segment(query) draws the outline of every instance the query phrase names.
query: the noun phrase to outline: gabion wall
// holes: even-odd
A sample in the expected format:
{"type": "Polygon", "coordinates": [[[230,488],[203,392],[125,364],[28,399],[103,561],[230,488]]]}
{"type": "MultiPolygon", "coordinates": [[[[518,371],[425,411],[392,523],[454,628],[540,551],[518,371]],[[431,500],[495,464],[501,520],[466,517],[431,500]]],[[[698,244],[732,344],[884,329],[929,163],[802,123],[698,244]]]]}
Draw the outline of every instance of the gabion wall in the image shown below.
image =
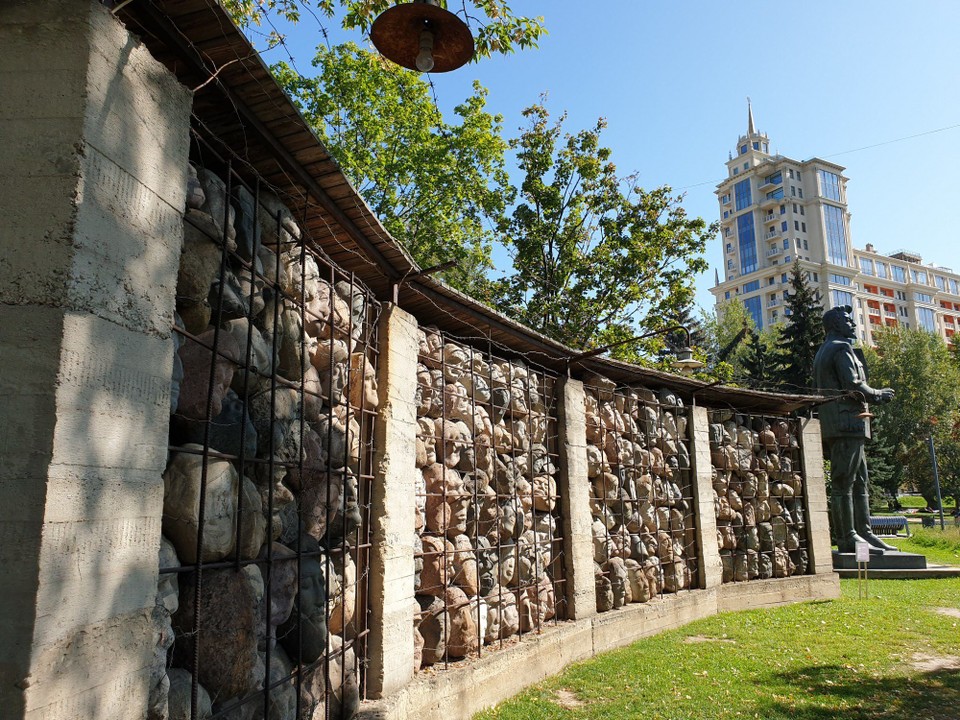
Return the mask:
{"type": "Polygon", "coordinates": [[[588,469],[591,485],[590,507],[593,518],[594,556],[598,612],[605,612],[632,602],[644,602],[664,592],[676,592],[696,585],[698,576],[696,533],[687,413],[680,398],[666,388],[656,392],[642,387],[618,389],[613,381],[593,374],[585,380],[588,469]]]}
{"type": "Polygon", "coordinates": [[[562,598],[562,564],[557,487],[556,420],[553,377],[525,363],[504,360],[443,336],[435,327],[421,327],[418,371],[417,448],[418,488],[416,500],[416,575],[414,582],[417,605],[414,634],[416,670],[480,652],[485,647],[541,628],[546,622],[566,616],[562,598]]]}
{"type": "Polygon", "coordinates": [[[723,583],[807,574],[809,565],[807,527],[804,506],[805,485],[798,420],[738,413],[732,410],[715,410],[710,413],[710,443],[718,544],[723,567],[723,583]]]}
{"type": "Polygon", "coordinates": [[[377,405],[377,305],[364,287],[313,251],[290,210],[255,183],[248,186],[196,136],[177,292],[177,339],[168,467],[164,475],[163,535],[156,611],[157,644],[149,718],[270,718],[278,720],[351,717],[358,708],[366,628],[367,506],[372,475],[372,427],[377,405]]]}

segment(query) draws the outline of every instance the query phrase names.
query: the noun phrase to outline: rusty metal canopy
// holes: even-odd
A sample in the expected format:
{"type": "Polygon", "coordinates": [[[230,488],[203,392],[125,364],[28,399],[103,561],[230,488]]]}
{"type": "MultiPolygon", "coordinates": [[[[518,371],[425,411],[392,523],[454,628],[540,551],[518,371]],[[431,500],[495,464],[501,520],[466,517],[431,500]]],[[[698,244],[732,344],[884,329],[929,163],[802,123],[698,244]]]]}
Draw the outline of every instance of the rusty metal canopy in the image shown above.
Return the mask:
{"type": "Polygon", "coordinates": [[[416,59],[420,49],[420,32],[427,29],[433,33],[433,45],[432,52],[434,65],[431,71],[435,73],[455,70],[470,61],[474,54],[474,40],[466,24],[452,12],[426,1],[419,1],[395,5],[378,16],[371,27],[370,36],[374,45],[383,56],[403,67],[417,71],[416,59]]]}

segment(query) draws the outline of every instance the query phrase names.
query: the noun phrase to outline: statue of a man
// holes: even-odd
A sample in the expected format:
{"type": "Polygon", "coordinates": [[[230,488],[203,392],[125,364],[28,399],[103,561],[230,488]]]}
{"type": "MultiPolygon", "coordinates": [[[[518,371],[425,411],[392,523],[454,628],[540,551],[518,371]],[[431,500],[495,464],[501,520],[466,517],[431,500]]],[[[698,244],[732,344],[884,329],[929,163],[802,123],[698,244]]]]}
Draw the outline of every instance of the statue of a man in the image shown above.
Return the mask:
{"type": "Polygon", "coordinates": [[[838,306],[827,311],[822,318],[826,337],[814,360],[814,379],[816,386],[828,396],[836,396],[835,400],[822,405],[819,412],[825,455],[831,460],[831,521],[837,541],[839,552],[855,552],[856,542],[867,542],[871,547],[871,553],[881,553],[885,550],[897,550],[873,535],[870,527],[869,484],[864,445],[871,436],[867,402],[889,402],[895,393],[891,388],[875,389],[868,385],[863,352],[851,345],[856,335],[851,306],[838,306]]]}

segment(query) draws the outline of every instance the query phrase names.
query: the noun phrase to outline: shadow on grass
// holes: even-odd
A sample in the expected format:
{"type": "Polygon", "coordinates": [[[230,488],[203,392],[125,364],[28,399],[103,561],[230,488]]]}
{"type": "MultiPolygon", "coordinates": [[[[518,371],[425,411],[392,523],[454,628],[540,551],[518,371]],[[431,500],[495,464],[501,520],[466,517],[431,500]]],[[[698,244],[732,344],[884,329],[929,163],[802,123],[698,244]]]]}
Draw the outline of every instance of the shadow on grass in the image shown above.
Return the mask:
{"type": "Polygon", "coordinates": [[[781,698],[759,701],[747,716],[757,713],[760,718],[789,718],[793,720],[835,720],[841,717],[845,720],[960,720],[960,670],[941,670],[910,676],[876,678],[836,665],[808,667],[776,676],[785,686],[781,689],[796,697],[796,701],[786,701],[781,698]]]}

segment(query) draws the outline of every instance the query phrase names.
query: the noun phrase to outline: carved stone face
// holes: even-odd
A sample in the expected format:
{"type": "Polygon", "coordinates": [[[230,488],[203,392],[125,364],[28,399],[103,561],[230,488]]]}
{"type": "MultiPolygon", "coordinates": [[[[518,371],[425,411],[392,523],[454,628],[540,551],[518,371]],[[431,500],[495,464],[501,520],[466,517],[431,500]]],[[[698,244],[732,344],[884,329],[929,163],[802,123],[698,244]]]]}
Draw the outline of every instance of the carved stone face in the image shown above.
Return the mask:
{"type": "Polygon", "coordinates": [[[362,399],[363,407],[369,409],[376,408],[379,402],[378,391],[378,386],[375,369],[362,353],[354,353],[351,357],[351,382],[350,397],[352,406],[360,408],[362,399]]]}
{"type": "Polygon", "coordinates": [[[423,469],[423,475],[427,485],[426,512],[426,528],[430,532],[451,537],[465,533],[467,529],[470,496],[463,480],[457,471],[437,463],[423,469]]]}

